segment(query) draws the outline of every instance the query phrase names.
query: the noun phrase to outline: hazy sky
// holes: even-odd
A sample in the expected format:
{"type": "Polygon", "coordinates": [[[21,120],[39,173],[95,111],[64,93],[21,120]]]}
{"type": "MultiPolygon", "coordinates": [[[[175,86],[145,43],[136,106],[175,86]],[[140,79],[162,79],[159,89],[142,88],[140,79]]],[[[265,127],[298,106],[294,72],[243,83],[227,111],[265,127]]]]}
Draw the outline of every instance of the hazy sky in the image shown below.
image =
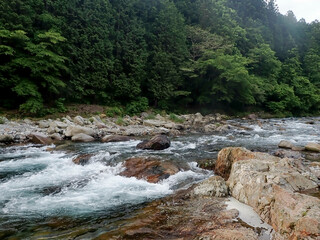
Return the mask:
{"type": "Polygon", "coordinates": [[[320,20],[320,0],[276,0],[278,7],[279,5],[279,10],[282,14],[286,14],[288,10],[292,10],[294,13],[297,19],[298,20],[302,18],[304,18],[307,22],[311,22],[315,20],[316,19],[320,20]]]}

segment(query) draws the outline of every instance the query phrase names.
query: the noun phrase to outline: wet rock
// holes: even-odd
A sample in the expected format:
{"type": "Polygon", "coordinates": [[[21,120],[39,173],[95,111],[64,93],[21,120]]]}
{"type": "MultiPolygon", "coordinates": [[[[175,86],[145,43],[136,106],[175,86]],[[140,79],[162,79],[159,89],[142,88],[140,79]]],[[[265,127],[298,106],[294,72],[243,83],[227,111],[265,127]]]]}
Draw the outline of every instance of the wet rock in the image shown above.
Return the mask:
{"type": "Polygon", "coordinates": [[[153,150],[163,150],[170,147],[171,143],[169,138],[165,135],[158,135],[153,137],[149,140],[144,141],[138,144],[137,147],[138,149],[153,150]]]}
{"type": "Polygon", "coordinates": [[[294,146],[294,144],[288,141],[284,140],[282,140],[278,145],[279,148],[283,148],[292,149],[294,146]]]}
{"type": "Polygon", "coordinates": [[[223,148],[218,154],[218,158],[215,165],[215,173],[221,176],[226,180],[230,177],[229,176],[231,169],[233,163],[242,160],[248,159],[252,159],[255,155],[250,151],[244,148],[223,148]]]}
{"type": "Polygon", "coordinates": [[[107,135],[102,138],[102,142],[108,143],[109,142],[121,142],[130,141],[131,139],[131,138],[127,136],[115,135],[107,135]]]}
{"type": "Polygon", "coordinates": [[[320,152],[320,144],[314,143],[308,143],[305,147],[306,150],[309,151],[316,152],[320,152]]]}
{"type": "Polygon", "coordinates": [[[82,154],[84,155],[80,155],[73,159],[72,161],[76,164],[80,165],[84,165],[88,163],[90,159],[93,155],[91,154],[82,154]]]}
{"type": "Polygon", "coordinates": [[[279,150],[275,152],[274,155],[281,158],[287,158],[302,159],[302,154],[300,152],[287,150],[279,150]]]}
{"type": "Polygon", "coordinates": [[[158,201],[154,201],[142,209],[134,216],[127,220],[124,224],[119,223],[117,228],[100,235],[97,239],[162,239],[189,240],[193,239],[204,240],[208,239],[227,240],[241,239],[246,240],[255,240],[259,239],[259,234],[249,227],[245,227],[239,221],[234,221],[238,216],[239,212],[236,210],[226,210],[225,200],[220,198],[197,195],[192,194],[193,187],[186,190],[182,190],[172,195],[158,201]]]}
{"type": "Polygon", "coordinates": [[[71,137],[81,133],[91,136],[92,136],[96,133],[95,132],[92,128],[77,126],[68,126],[65,132],[65,136],[67,137],[71,137]]]}
{"type": "Polygon", "coordinates": [[[211,196],[222,197],[226,197],[228,194],[228,188],[225,181],[222,177],[218,176],[214,176],[202,182],[194,188],[194,193],[195,195],[208,196],[213,197],[211,196]]]}
{"type": "Polygon", "coordinates": [[[78,133],[80,134],[77,134],[73,136],[72,136],[71,140],[75,142],[91,142],[95,140],[93,137],[83,133],[78,133]]]}
{"type": "Polygon", "coordinates": [[[156,183],[162,180],[167,178],[171,175],[173,175],[179,172],[179,168],[171,162],[166,161],[162,161],[158,159],[150,158],[138,157],[136,158],[131,158],[125,161],[124,165],[125,169],[120,175],[127,177],[135,177],[138,179],[144,179],[152,183],[156,183]]]}
{"type": "MultiPolygon", "coordinates": [[[[294,192],[310,189],[318,188],[318,179],[308,167],[304,166],[300,160],[285,158],[277,158],[264,153],[252,153],[253,157],[236,161],[233,163],[229,178],[227,182],[231,195],[240,201],[252,207],[264,220],[270,224],[281,234],[284,239],[296,239],[291,236],[302,236],[303,231],[299,224],[303,225],[304,218],[309,225],[312,221],[320,231],[320,211],[311,210],[310,215],[307,209],[314,209],[316,202],[320,208],[319,200],[315,201],[312,197],[299,194],[294,192]],[[306,213],[302,213],[302,209],[306,209],[306,213]],[[318,211],[318,215],[313,214],[318,211]]],[[[310,230],[306,229],[307,236],[314,236],[314,230],[310,230]]],[[[238,151],[238,155],[249,155],[245,148],[242,154],[238,151]]]]}
{"type": "Polygon", "coordinates": [[[53,143],[51,142],[53,142],[51,138],[41,133],[33,133],[28,136],[30,140],[30,142],[35,143],[33,144],[38,144],[49,145],[53,143]]]}
{"type": "Polygon", "coordinates": [[[0,135],[0,143],[6,143],[6,144],[14,142],[14,139],[12,135],[4,134],[2,135],[0,135]]]}

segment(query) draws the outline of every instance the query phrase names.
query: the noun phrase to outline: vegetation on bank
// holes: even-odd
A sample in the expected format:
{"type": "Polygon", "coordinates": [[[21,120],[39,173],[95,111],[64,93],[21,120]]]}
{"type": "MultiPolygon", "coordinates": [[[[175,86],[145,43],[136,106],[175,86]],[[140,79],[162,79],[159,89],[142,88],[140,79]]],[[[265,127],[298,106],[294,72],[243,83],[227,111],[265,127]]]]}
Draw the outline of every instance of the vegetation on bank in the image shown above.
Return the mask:
{"type": "Polygon", "coordinates": [[[145,111],[150,107],[162,110],[177,112],[192,109],[203,110],[204,114],[219,109],[235,112],[248,111],[264,111],[280,115],[295,115],[318,114],[320,109],[320,22],[307,23],[302,19],[298,21],[291,11],[285,15],[279,14],[275,0],[196,0],[192,1],[180,0],[157,0],[153,1],[137,0],[12,0],[0,2],[0,106],[7,108],[17,108],[28,114],[42,115],[66,111],[65,103],[97,104],[111,106],[106,115],[117,115],[121,118],[125,114],[133,115],[145,111]]]}

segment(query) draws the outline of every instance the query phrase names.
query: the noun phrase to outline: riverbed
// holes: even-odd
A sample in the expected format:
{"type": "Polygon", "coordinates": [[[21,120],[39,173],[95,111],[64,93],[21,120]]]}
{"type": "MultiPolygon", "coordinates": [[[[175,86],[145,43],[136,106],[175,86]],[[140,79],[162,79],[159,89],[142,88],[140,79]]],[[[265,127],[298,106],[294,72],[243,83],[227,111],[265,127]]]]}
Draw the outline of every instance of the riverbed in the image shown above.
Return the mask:
{"type": "Polygon", "coordinates": [[[139,150],[135,147],[142,139],[136,139],[128,142],[110,143],[66,143],[62,145],[43,146],[39,145],[27,145],[4,147],[0,148],[0,239],[16,238],[21,239],[92,239],[117,227],[116,223],[133,215],[136,211],[152,201],[169,195],[180,189],[186,188],[215,174],[211,171],[199,168],[198,163],[207,160],[214,161],[218,153],[222,148],[232,146],[241,146],[253,151],[259,151],[273,153],[278,149],[277,145],[282,140],[289,140],[297,146],[304,146],[307,142],[320,142],[320,118],[290,118],[288,119],[273,119],[253,121],[236,119],[227,121],[230,126],[237,125],[236,129],[230,128],[230,131],[212,134],[205,134],[195,133],[171,138],[171,147],[161,151],[149,151],[139,150]],[[154,156],[161,159],[174,162],[182,170],[176,174],[156,184],[134,178],[128,178],[118,175],[123,169],[122,163],[125,159],[139,156],[154,156]],[[71,160],[81,154],[94,154],[87,165],[75,165],[71,160]]]}

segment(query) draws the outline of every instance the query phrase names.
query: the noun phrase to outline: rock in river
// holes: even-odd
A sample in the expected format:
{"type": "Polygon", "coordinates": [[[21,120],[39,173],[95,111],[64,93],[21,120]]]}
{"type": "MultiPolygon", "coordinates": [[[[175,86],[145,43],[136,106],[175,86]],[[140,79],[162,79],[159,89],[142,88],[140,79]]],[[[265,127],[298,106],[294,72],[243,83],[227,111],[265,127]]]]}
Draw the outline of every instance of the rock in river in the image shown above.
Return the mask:
{"type": "Polygon", "coordinates": [[[154,150],[162,150],[170,147],[171,143],[169,138],[165,135],[159,135],[155,136],[149,140],[144,141],[138,144],[137,147],[137,148],[141,149],[154,150]]]}
{"type": "Polygon", "coordinates": [[[112,142],[121,142],[130,141],[131,139],[131,138],[127,136],[115,135],[107,135],[102,138],[102,142],[107,142],[105,143],[112,142]]]}
{"type": "Polygon", "coordinates": [[[138,157],[136,158],[131,158],[126,160],[124,164],[125,169],[120,175],[127,177],[135,177],[138,179],[145,179],[149,182],[154,183],[160,182],[159,181],[167,178],[171,175],[173,175],[179,172],[179,168],[171,162],[165,161],[158,159],[150,158],[138,157]]]}
{"type": "Polygon", "coordinates": [[[316,152],[320,152],[320,144],[314,143],[308,143],[305,147],[306,150],[316,152]]]}

